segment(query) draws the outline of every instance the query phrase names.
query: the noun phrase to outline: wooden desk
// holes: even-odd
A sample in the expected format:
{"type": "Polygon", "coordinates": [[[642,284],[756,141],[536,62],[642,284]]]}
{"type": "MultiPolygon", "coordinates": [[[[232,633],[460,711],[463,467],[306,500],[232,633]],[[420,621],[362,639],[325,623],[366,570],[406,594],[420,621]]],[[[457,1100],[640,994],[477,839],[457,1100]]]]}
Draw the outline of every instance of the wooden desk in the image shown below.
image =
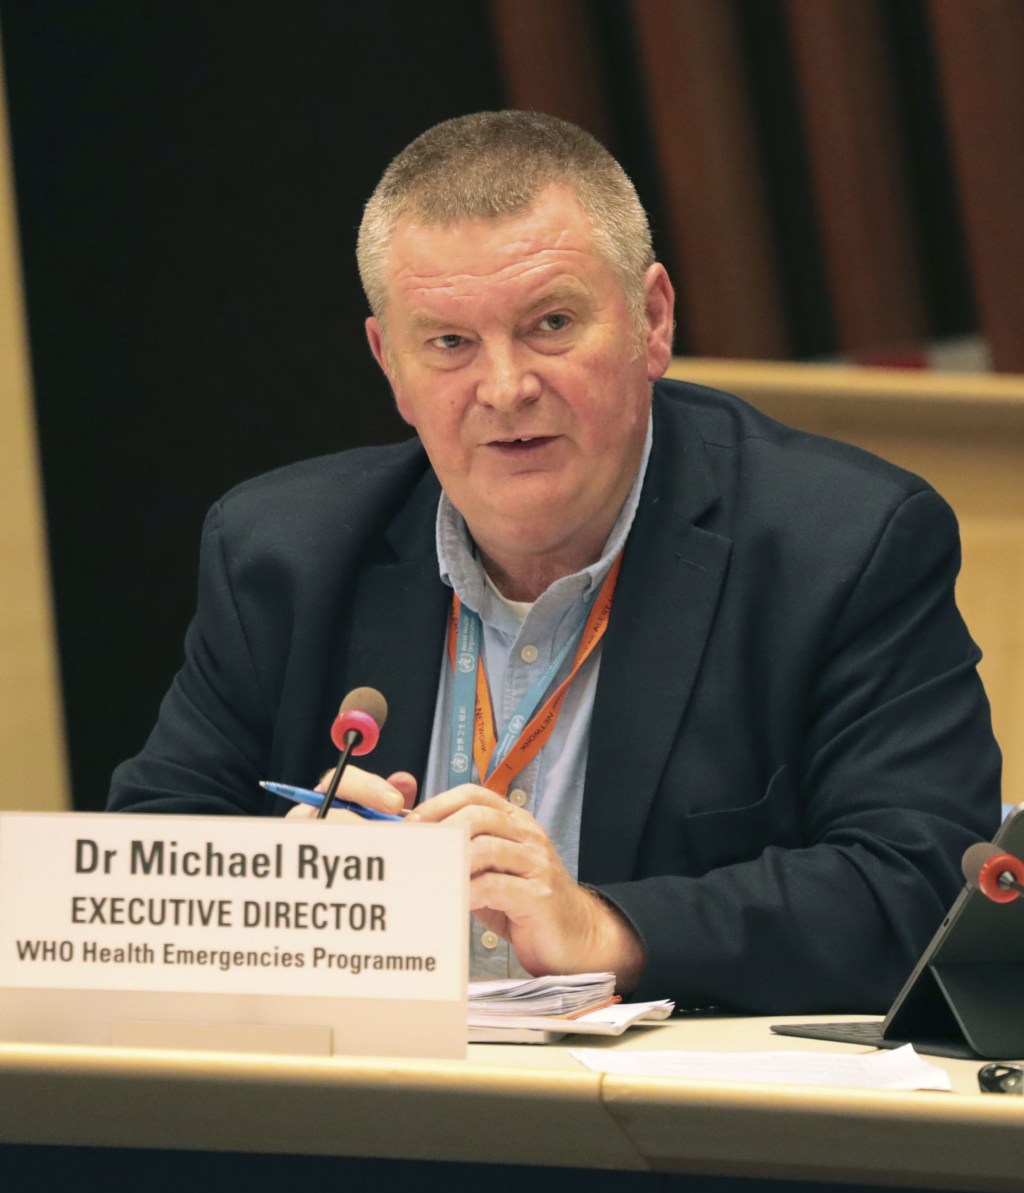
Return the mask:
{"type": "MultiPolygon", "coordinates": [[[[977,1093],[977,1062],[934,1060],[951,1074],[956,1093],[883,1093],[855,1090],[620,1077],[588,1072],[568,1054],[571,1046],[595,1046],[595,1037],[578,1037],[559,1047],[476,1045],[465,1062],[293,1058],[37,1046],[0,1046],[0,1141],[8,1143],[374,1157],[732,1176],[777,1177],[965,1190],[1018,1190],[1024,1187],[1024,1098],[977,1093]]],[[[599,1043],[615,1050],[655,1048],[852,1050],[850,1046],[771,1036],[768,1019],[681,1020],[599,1043]]]]}

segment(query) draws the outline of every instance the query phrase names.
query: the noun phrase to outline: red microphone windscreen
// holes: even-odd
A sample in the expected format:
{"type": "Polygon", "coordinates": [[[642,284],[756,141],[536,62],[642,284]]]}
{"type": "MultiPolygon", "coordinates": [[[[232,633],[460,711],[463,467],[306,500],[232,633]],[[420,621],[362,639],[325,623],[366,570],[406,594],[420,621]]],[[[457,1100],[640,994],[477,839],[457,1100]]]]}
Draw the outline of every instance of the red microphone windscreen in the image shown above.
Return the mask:
{"type": "Polygon", "coordinates": [[[997,903],[1006,903],[1018,898],[1024,885],[1024,861],[1001,850],[991,843],[982,842],[970,847],[962,857],[962,868],[965,876],[970,884],[977,887],[987,898],[997,903]]]}
{"type": "Polygon", "coordinates": [[[363,755],[372,751],[376,746],[388,712],[387,703],[381,692],[369,687],[362,687],[349,692],[343,700],[331,729],[331,740],[340,751],[346,748],[346,738],[353,730],[357,735],[351,748],[351,754],[363,755]]]}

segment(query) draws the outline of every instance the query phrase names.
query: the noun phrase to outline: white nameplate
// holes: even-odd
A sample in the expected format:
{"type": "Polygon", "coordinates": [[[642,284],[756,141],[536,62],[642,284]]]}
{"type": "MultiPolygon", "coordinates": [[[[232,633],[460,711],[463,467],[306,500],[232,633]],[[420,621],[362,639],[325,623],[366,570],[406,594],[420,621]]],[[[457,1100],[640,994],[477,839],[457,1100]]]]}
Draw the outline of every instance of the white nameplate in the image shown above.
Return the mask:
{"type": "MultiPolygon", "coordinates": [[[[6,995],[19,990],[146,992],[187,997],[117,1004],[130,1020],[167,1020],[167,1006],[185,1006],[184,1021],[234,1020],[339,1026],[337,1000],[377,1005],[452,1007],[464,1050],[468,936],[468,845],[466,829],[449,826],[321,822],[260,818],[11,813],[0,816],[0,986],[6,995]],[[189,1000],[188,996],[233,996],[225,1003],[189,1000]],[[299,1003],[306,1009],[298,1018],[292,1012],[299,1003]]],[[[388,1054],[388,1047],[353,1049],[388,1054]]],[[[5,997],[0,1012],[18,1002],[5,997]]],[[[437,1054],[435,1044],[418,1054],[437,1054]]]]}

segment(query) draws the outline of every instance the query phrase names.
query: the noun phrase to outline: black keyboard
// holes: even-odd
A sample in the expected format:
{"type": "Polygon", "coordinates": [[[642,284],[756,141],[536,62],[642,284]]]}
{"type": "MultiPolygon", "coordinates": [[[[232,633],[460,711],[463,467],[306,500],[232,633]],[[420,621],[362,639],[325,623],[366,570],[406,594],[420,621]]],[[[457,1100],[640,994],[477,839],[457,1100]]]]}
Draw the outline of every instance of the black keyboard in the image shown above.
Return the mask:
{"type": "Polygon", "coordinates": [[[977,1059],[977,1055],[963,1040],[917,1039],[912,1040],[882,1037],[882,1020],[871,1021],[831,1022],[771,1025],[771,1030],[774,1034],[892,1049],[912,1042],[917,1052],[960,1059],[977,1059]]]}

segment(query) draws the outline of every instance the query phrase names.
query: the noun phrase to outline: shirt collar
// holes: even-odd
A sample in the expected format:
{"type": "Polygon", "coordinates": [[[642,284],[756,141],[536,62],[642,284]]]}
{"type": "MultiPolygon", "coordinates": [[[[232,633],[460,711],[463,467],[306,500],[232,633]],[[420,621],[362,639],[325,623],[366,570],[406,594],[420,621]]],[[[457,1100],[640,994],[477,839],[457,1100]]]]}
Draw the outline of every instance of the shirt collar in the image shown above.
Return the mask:
{"type": "MultiPolygon", "coordinates": [[[[441,580],[455,591],[462,603],[479,614],[484,621],[505,620],[491,610],[499,601],[486,583],[486,577],[463,517],[442,490],[438,507],[436,523],[436,546],[441,580]]],[[[550,597],[591,600],[625,543],[634,520],[649,459],[653,437],[653,421],[649,414],[643,451],[636,478],[607,539],[600,559],[588,567],[554,582],[539,599],[545,600],[550,597]]]]}

